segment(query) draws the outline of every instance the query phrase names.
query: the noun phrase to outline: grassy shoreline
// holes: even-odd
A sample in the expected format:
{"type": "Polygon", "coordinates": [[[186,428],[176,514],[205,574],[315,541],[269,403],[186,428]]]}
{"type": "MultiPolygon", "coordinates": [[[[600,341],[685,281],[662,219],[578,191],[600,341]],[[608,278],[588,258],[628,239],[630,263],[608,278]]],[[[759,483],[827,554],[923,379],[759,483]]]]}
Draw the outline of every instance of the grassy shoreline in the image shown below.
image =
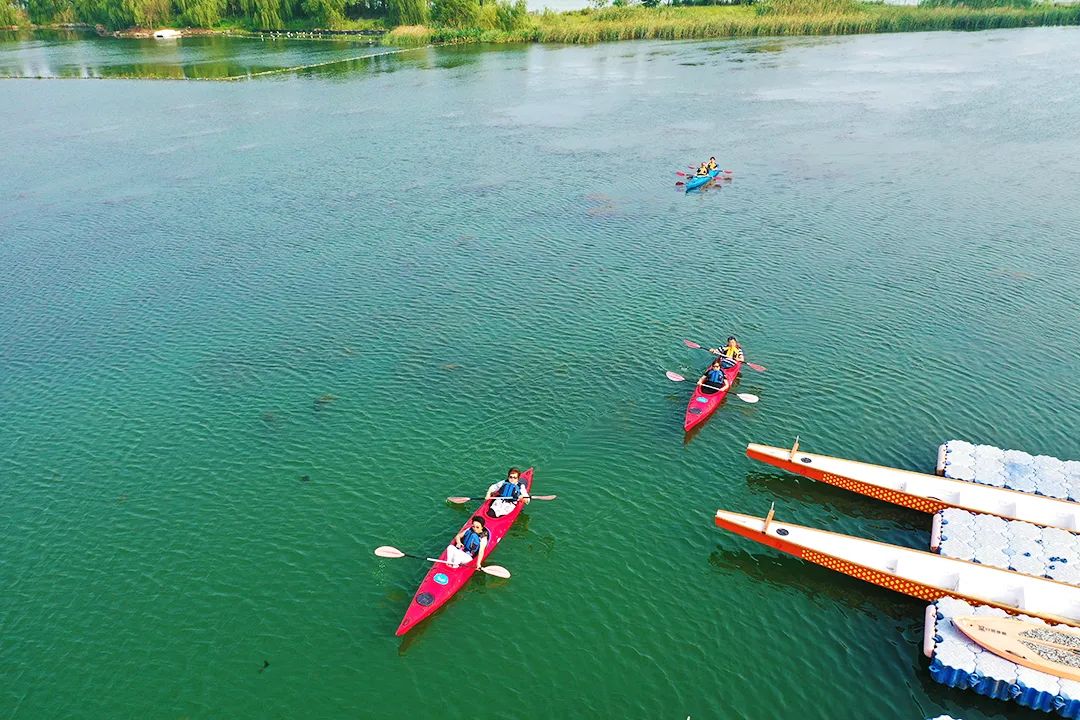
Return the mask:
{"type": "Polygon", "coordinates": [[[512,31],[441,28],[414,26],[394,28],[383,39],[384,44],[411,46],[441,43],[555,43],[574,44],[647,39],[712,39],[771,36],[839,35],[947,30],[962,31],[1042,26],[1080,25],[1080,5],[1039,5],[1028,8],[993,8],[893,6],[859,3],[846,12],[761,15],[748,6],[614,8],[586,13],[574,12],[531,16],[528,26],[512,31]]]}
{"type": "MultiPolygon", "coordinates": [[[[397,47],[416,47],[435,44],[478,43],[545,43],[576,44],[645,39],[679,40],[751,37],[814,36],[931,31],[972,31],[1003,28],[1080,25],[1080,5],[1037,4],[1030,7],[990,7],[986,8],[906,6],[851,2],[839,9],[785,13],[763,13],[750,6],[643,7],[639,6],[530,14],[521,27],[511,30],[412,25],[389,28],[377,20],[345,21],[338,30],[384,30],[380,43],[397,47]]],[[[218,34],[245,35],[256,31],[230,19],[210,28],[176,28],[193,35],[218,34]]],[[[278,33],[319,30],[316,23],[294,19],[278,33]]],[[[150,29],[134,29],[107,33],[125,37],[150,35],[150,29]]]]}

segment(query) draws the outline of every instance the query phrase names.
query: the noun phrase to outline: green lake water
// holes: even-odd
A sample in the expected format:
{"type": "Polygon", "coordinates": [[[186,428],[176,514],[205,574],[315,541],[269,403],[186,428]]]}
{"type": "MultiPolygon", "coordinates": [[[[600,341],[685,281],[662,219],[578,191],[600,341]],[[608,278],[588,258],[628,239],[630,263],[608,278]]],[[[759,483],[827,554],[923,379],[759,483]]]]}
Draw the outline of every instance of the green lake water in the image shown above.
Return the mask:
{"type": "MultiPolygon", "coordinates": [[[[931,518],[772,471],[743,456],[746,441],[786,445],[799,433],[805,450],[930,471],[939,442],[952,438],[1080,459],[1075,350],[1080,338],[1080,29],[1030,30],[809,39],[420,50],[240,83],[4,80],[0,93],[0,718],[798,718],[810,720],[1043,717],[932,682],[921,652],[923,604],[725,534],[711,522],[717,506],[781,519],[924,548],[931,518]],[[469,515],[443,498],[480,492],[513,465],[536,467],[534,490],[560,499],[531,506],[493,557],[513,579],[479,578],[404,641],[393,634],[426,566],[371,555],[378,544],[435,554],[469,515]],[[693,375],[708,358],[680,341],[718,342],[734,331],[767,374],[744,374],[738,388],[761,396],[756,406],[732,399],[687,443],[680,427],[689,388],[666,381],[665,369],[693,375]],[[685,196],[673,172],[713,153],[737,176],[721,190],[685,196]]],[[[140,42],[6,36],[0,42],[0,75],[103,76],[122,68],[219,63],[215,77],[350,58],[379,48],[313,42],[183,41],[167,49],[140,42]]]]}

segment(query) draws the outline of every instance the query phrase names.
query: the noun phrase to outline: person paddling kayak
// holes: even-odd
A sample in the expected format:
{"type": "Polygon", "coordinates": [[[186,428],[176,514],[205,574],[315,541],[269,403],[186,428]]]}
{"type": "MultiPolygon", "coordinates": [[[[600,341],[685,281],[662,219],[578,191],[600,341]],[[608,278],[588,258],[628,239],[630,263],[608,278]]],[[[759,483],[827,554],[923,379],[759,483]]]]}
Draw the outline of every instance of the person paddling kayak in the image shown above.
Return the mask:
{"type": "Polygon", "coordinates": [[[530,500],[528,490],[519,482],[520,472],[515,466],[508,470],[507,479],[496,483],[489,487],[485,499],[492,500],[488,512],[490,517],[501,517],[512,511],[520,500],[527,504],[530,500]]]}
{"type": "Polygon", "coordinates": [[[484,519],[480,516],[474,516],[470,526],[458,533],[451,544],[447,547],[446,558],[449,565],[454,568],[467,564],[475,559],[476,567],[480,568],[490,534],[486,528],[484,519]]]}
{"type": "Polygon", "coordinates": [[[707,167],[709,171],[714,171],[718,169],[718,165],[715,156],[711,156],[708,162],[707,167]]]}
{"type": "Polygon", "coordinates": [[[697,177],[705,177],[709,175],[710,171],[709,167],[707,163],[704,162],[700,164],[696,174],[697,177]]]}
{"type": "Polygon", "coordinates": [[[717,357],[711,364],[699,380],[698,379],[696,390],[699,393],[707,395],[716,393],[726,389],[728,385],[728,381],[723,369],[723,358],[717,357]]]}
{"type": "Polygon", "coordinates": [[[722,359],[741,362],[745,361],[744,353],[735,336],[729,336],[727,340],[727,344],[723,349],[710,348],[709,352],[720,357],[722,359]]]}

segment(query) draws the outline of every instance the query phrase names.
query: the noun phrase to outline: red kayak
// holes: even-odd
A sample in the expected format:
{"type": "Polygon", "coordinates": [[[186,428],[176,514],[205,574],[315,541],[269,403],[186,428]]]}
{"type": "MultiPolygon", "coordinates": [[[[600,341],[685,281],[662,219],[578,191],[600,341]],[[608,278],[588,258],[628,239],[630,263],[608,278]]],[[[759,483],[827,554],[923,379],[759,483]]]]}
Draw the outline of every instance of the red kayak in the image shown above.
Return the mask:
{"type": "MultiPolygon", "coordinates": [[[[466,584],[476,571],[475,561],[453,569],[443,561],[434,564],[420,585],[396,632],[396,636],[401,636],[435,612],[466,584]]],[[[526,504],[519,502],[511,512],[499,518],[490,517],[487,512],[492,501],[485,501],[475,513],[470,514],[462,528],[462,532],[470,526],[473,515],[484,517],[486,527],[490,535],[483,560],[485,562],[509,530],[526,504]]],[[[520,474],[519,483],[531,492],[533,467],[520,474]]],[[[446,561],[447,555],[445,546],[438,560],[446,561]]]]}
{"type": "Polygon", "coordinates": [[[723,370],[728,383],[725,389],[711,394],[700,392],[696,389],[688,404],[684,419],[684,431],[689,431],[709,417],[723,401],[734,383],[741,369],[743,363],[737,360],[733,366],[723,370]]]}

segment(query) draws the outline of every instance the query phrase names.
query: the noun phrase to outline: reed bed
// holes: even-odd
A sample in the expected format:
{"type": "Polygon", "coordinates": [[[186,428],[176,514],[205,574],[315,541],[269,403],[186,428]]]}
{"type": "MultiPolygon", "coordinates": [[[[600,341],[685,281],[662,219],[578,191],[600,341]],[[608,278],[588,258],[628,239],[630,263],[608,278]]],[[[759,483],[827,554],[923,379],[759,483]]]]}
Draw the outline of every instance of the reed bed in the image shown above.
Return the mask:
{"type": "Polygon", "coordinates": [[[1080,25],[1080,5],[1035,5],[1031,7],[998,7],[980,8],[958,7],[892,6],[876,4],[844,3],[838,10],[805,11],[794,13],[755,10],[751,7],[633,7],[532,16],[527,26],[515,31],[446,29],[415,26],[394,29],[385,39],[386,43],[407,46],[435,43],[487,42],[500,43],[527,42],[576,44],[639,39],[662,39],[667,40],[770,36],[836,35],[927,31],[969,31],[1037,26],[1080,25]]]}

